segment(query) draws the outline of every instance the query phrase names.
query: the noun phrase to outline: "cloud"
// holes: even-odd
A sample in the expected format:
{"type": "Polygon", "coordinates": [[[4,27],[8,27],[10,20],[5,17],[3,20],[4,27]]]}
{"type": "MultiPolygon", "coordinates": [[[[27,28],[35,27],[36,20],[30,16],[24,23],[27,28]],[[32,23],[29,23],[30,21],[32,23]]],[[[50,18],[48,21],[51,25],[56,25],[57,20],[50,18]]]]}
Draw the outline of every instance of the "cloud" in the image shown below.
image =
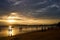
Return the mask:
{"type": "MultiPolygon", "coordinates": [[[[26,16],[30,15],[28,16],[34,16],[35,18],[39,18],[43,17],[41,18],[46,17],[46,18],[49,17],[54,18],[52,17],[57,18],[55,17],[59,18],[60,16],[59,12],[60,13],[59,9],[60,11],[60,7],[59,3],[60,1],[58,0],[2,0],[4,1],[0,2],[1,3],[3,4],[2,7],[2,12],[6,7],[6,11],[8,8],[8,11],[12,12],[10,11],[16,11],[17,13],[17,11],[22,13],[19,13],[26,16]]],[[[6,12],[5,10],[4,14],[6,12]]],[[[0,4],[0,5],[1,5],[2,4],[0,4]]],[[[0,8],[1,8],[1,7],[0,6],[0,8]]]]}
{"type": "Polygon", "coordinates": [[[17,0],[5,0],[9,2],[15,2],[19,0],[17,0]]]}
{"type": "Polygon", "coordinates": [[[22,1],[18,1],[16,2],[12,5],[16,5],[15,6],[20,4],[22,1]]]}
{"type": "Polygon", "coordinates": [[[23,1],[19,0],[7,0],[7,2],[14,6],[18,5],[23,1]]]}
{"type": "Polygon", "coordinates": [[[60,6],[56,4],[51,4],[53,5],[47,6],[47,8],[51,8],[55,7],[60,8],[60,6]]]}
{"type": "Polygon", "coordinates": [[[37,9],[33,12],[33,16],[39,18],[43,17],[41,18],[47,18],[47,19],[51,18],[55,19],[53,18],[59,18],[60,13],[59,15],[60,11],[59,13],[60,6],[56,4],[51,4],[53,5],[49,5],[43,8],[37,9]]]}
{"type": "Polygon", "coordinates": [[[48,10],[50,8],[57,7],[55,8],[60,8],[60,6],[57,5],[57,4],[54,4],[50,5],[44,8],[42,8],[38,10],[35,11],[38,12],[44,12],[48,10]]]}
{"type": "Polygon", "coordinates": [[[44,4],[48,1],[42,1],[44,2],[39,2],[33,5],[35,6],[44,4]]]}

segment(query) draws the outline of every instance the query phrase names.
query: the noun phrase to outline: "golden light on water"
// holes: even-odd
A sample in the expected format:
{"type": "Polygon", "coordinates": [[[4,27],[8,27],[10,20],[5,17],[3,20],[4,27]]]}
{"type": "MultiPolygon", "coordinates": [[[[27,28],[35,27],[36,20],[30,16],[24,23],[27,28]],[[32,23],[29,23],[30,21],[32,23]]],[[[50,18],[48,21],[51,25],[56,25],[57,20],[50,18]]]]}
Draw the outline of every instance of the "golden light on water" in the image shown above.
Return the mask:
{"type": "Polygon", "coordinates": [[[12,26],[9,26],[9,29],[12,29],[12,26]]]}
{"type": "Polygon", "coordinates": [[[9,36],[12,36],[12,26],[9,26],[8,32],[9,36]]]}
{"type": "Polygon", "coordinates": [[[11,25],[8,27],[7,35],[9,36],[13,36],[19,34],[19,29],[14,27],[13,29],[11,25]]]}
{"type": "Polygon", "coordinates": [[[17,33],[13,30],[12,26],[9,26],[8,32],[8,36],[12,36],[17,34],[14,33],[17,33]]]}

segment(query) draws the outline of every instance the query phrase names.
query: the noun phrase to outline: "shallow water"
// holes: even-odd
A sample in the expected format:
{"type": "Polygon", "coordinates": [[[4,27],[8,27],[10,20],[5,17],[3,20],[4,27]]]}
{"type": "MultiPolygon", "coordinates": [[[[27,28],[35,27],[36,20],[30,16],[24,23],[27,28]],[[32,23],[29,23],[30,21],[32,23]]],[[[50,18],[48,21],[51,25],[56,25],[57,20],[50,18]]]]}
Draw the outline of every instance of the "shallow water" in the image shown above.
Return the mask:
{"type": "MultiPolygon", "coordinates": [[[[13,36],[19,34],[25,33],[38,30],[42,30],[42,27],[37,27],[39,28],[33,27],[26,27],[28,28],[23,27],[22,29],[16,26],[14,27],[11,26],[10,30],[11,29],[10,31],[9,29],[9,25],[8,27],[2,28],[0,31],[0,37],[11,36],[12,35],[13,36]]],[[[48,29],[47,27],[46,29],[48,29]]]]}

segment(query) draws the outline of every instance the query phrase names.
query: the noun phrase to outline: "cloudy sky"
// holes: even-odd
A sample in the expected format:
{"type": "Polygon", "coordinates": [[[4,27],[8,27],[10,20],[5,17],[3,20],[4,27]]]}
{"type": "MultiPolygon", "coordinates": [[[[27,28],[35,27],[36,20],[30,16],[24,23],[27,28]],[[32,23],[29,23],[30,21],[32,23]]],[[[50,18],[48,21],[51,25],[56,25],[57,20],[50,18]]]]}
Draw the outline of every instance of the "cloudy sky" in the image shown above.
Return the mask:
{"type": "Polygon", "coordinates": [[[3,15],[8,14],[12,12],[17,12],[22,15],[35,18],[40,19],[60,19],[60,0],[0,0],[0,16],[3,15]]]}

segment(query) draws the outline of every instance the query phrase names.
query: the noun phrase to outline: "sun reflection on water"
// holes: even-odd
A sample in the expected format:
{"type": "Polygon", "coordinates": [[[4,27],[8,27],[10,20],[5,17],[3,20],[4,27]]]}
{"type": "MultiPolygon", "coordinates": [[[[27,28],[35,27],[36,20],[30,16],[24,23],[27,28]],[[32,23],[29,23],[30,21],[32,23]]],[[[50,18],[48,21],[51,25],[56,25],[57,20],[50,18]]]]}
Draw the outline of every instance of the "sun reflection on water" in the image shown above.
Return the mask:
{"type": "Polygon", "coordinates": [[[18,28],[12,28],[12,26],[9,26],[8,31],[8,36],[13,36],[19,34],[19,32],[18,28]]]}

